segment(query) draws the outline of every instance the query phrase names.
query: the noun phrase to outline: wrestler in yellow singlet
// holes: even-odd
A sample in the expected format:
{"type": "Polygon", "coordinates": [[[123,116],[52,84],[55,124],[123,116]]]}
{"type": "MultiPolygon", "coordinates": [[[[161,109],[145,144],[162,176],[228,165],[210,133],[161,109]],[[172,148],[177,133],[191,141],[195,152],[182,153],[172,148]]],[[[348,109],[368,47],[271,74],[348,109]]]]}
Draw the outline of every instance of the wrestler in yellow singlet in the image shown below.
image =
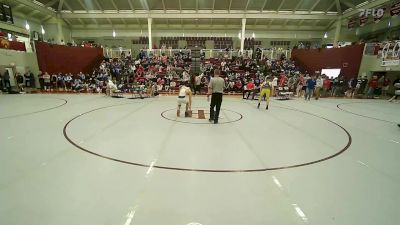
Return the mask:
{"type": "Polygon", "coordinates": [[[257,108],[261,107],[260,106],[261,101],[264,96],[266,97],[266,101],[267,105],[266,106],[266,110],[268,110],[269,103],[270,99],[270,96],[272,84],[268,79],[265,79],[263,83],[260,86],[260,95],[258,104],[257,108]]]}

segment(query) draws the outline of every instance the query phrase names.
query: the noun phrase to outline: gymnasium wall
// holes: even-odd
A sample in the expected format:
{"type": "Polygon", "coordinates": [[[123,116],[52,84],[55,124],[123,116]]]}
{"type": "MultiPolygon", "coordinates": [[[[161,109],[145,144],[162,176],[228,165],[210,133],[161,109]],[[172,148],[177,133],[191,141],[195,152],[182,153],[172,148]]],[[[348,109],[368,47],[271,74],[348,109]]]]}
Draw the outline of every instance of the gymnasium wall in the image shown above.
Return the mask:
{"type": "Polygon", "coordinates": [[[342,73],[346,78],[357,77],[358,75],[363,54],[364,45],[355,45],[342,48],[324,49],[294,49],[292,52],[292,58],[302,67],[312,74],[316,71],[320,71],[324,68],[341,68],[342,73]]]}
{"type": "Polygon", "coordinates": [[[98,67],[103,59],[103,50],[100,48],[91,48],[73,47],[57,45],[53,45],[41,42],[35,42],[39,67],[41,71],[51,73],[60,73],[58,72],[67,73],[78,73],[80,72],[91,73],[94,68],[98,67]]]}
{"type": "Polygon", "coordinates": [[[23,73],[29,70],[33,72],[37,80],[37,75],[39,70],[36,53],[30,52],[24,52],[1,49],[0,50],[0,73],[4,74],[4,68],[11,67],[13,67],[14,72],[19,72],[23,73]]]}
{"type": "MultiPolygon", "coordinates": [[[[24,31],[22,32],[27,33],[28,33],[25,29],[26,20],[29,23],[30,27],[30,31],[35,31],[39,33],[41,33],[41,26],[42,24],[45,31],[44,38],[46,40],[53,39],[57,42],[59,42],[57,23],[57,19],[53,18],[52,18],[48,20],[44,23],[37,22],[36,20],[26,19],[22,18],[18,16],[14,16],[14,25],[9,25],[11,26],[15,28],[16,29],[8,29],[11,30],[19,29],[18,32],[24,31]]],[[[71,30],[68,26],[64,21],[60,21],[62,22],[62,35],[61,39],[62,39],[66,42],[64,43],[70,42],[72,41],[71,36],[71,30]]]]}
{"type": "Polygon", "coordinates": [[[385,67],[381,66],[382,60],[375,55],[364,55],[362,59],[358,76],[366,76],[369,78],[372,74],[374,72],[395,72],[399,74],[400,76],[400,65],[396,66],[389,67],[385,67]]]}

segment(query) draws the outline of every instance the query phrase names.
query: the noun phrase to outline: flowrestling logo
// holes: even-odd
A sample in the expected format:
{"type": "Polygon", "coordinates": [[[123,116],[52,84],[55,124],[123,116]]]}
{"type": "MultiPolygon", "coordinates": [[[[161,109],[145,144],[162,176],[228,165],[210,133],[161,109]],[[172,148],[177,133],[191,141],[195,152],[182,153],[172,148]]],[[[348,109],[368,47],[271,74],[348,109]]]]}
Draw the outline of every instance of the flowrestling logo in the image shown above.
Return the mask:
{"type": "Polygon", "coordinates": [[[384,8],[380,8],[378,9],[360,9],[360,18],[372,16],[375,17],[383,17],[385,12],[385,9],[384,8]]]}

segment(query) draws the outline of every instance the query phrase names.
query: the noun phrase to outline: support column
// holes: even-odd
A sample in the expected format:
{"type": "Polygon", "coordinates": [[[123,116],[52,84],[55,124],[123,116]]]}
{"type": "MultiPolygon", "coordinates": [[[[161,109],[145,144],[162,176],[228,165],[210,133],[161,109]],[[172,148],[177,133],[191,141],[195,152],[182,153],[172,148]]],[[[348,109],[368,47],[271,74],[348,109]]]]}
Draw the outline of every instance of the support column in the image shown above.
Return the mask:
{"type": "Polygon", "coordinates": [[[57,19],[57,40],[59,45],[61,43],[61,39],[62,41],[63,39],[66,44],[66,40],[64,40],[63,29],[62,24],[62,20],[58,14],[57,19]]]}
{"type": "Polygon", "coordinates": [[[152,50],[152,32],[151,34],[152,28],[151,29],[152,23],[152,18],[148,18],[148,32],[149,46],[149,50],[152,50]]]}
{"type": "Polygon", "coordinates": [[[336,24],[336,27],[334,39],[334,44],[333,42],[334,47],[338,47],[338,43],[340,36],[341,30],[342,20],[342,16],[339,16],[336,24]]]}
{"type": "Polygon", "coordinates": [[[245,34],[246,21],[246,18],[244,18],[242,19],[242,23],[241,38],[241,45],[240,50],[243,55],[244,46],[245,34]]]}

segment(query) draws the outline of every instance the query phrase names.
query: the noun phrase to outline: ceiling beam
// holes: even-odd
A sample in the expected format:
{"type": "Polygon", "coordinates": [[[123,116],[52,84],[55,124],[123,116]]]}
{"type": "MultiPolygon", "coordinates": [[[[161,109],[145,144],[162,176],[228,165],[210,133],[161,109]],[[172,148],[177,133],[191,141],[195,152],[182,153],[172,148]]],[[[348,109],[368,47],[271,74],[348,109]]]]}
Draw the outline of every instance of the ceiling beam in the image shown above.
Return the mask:
{"type": "Polygon", "coordinates": [[[108,18],[107,17],[107,21],[108,21],[110,25],[113,25],[112,21],[108,18]]]}
{"type": "Polygon", "coordinates": [[[352,9],[355,9],[356,6],[352,3],[346,0],[341,0],[341,2],[347,6],[352,9]]]}
{"type": "Polygon", "coordinates": [[[69,11],[73,12],[73,10],[71,6],[68,4],[70,3],[64,2],[64,4],[69,11]]]}
{"type": "Polygon", "coordinates": [[[247,11],[249,5],[251,0],[247,0],[246,6],[245,7],[245,11],[247,11]]]}
{"type": "Polygon", "coordinates": [[[327,14],[336,4],[336,3],[334,0],[329,7],[325,10],[325,14],[327,14]]]}
{"type": "Polygon", "coordinates": [[[341,7],[340,0],[335,0],[336,7],[339,15],[342,15],[342,11],[341,7]]]}
{"type": "Polygon", "coordinates": [[[293,8],[293,12],[294,14],[301,5],[304,1],[305,0],[300,0],[296,5],[294,9],[293,8]]]}
{"type": "Polygon", "coordinates": [[[49,15],[47,16],[39,22],[44,23],[45,22],[51,18],[53,17],[49,15]]]}
{"type": "Polygon", "coordinates": [[[320,2],[322,0],[317,0],[312,6],[309,10],[309,13],[311,13],[316,7],[320,2]]]}
{"type": "Polygon", "coordinates": [[[78,0],[78,2],[82,7],[84,10],[88,12],[88,8],[86,6],[82,1],[83,0],[78,0]]]}
{"type": "Polygon", "coordinates": [[[144,10],[149,11],[150,10],[148,4],[147,0],[140,0],[140,2],[142,6],[142,7],[144,10]]]}
{"type": "Polygon", "coordinates": [[[179,5],[179,11],[182,12],[181,0],[177,1],[180,3],[178,3],[179,5]]]}
{"type": "Polygon", "coordinates": [[[32,12],[30,12],[27,16],[28,18],[39,13],[40,12],[36,10],[32,10],[32,12]]]}
{"type": "MultiPolygon", "coordinates": [[[[300,31],[297,35],[297,37],[302,36],[307,36],[312,33],[316,34],[320,37],[326,31],[325,26],[314,27],[310,25],[299,27],[296,25],[287,25],[286,29],[282,30],[282,25],[271,25],[272,31],[284,31],[283,35],[285,35],[287,39],[289,34],[291,39],[293,36],[293,31],[300,31]]],[[[101,24],[97,25],[93,24],[89,24],[85,26],[79,25],[74,25],[73,28],[75,30],[85,30],[83,31],[92,30],[101,30],[108,33],[113,29],[117,29],[121,31],[132,31],[132,29],[138,29],[139,27],[133,24],[127,25],[116,25],[112,26],[108,24],[101,24]]],[[[217,30],[222,33],[223,32],[228,32],[235,33],[240,29],[241,25],[237,24],[235,25],[231,24],[226,25],[222,24],[214,25],[214,31],[217,30]]],[[[169,34],[173,31],[180,30],[179,32],[184,31],[179,24],[170,24],[171,29],[177,29],[171,31],[166,24],[155,24],[155,29],[159,29],[159,32],[169,32],[169,34]]],[[[265,30],[265,25],[259,25],[255,26],[253,25],[249,25],[249,30],[265,30]]],[[[209,24],[199,24],[198,30],[210,31],[210,27],[209,24]]],[[[184,29],[191,30],[196,30],[195,24],[186,24],[184,29]]],[[[277,34],[269,34],[272,35],[279,35],[277,34]]],[[[85,35],[89,35],[86,32],[85,35]]],[[[276,36],[272,38],[277,38],[276,36]]]]}
{"type": "Polygon", "coordinates": [[[135,10],[133,6],[133,2],[132,1],[134,0],[127,0],[131,10],[134,12],[135,10]]]}
{"type": "Polygon", "coordinates": [[[114,8],[118,11],[119,11],[119,9],[116,4],[114,0],[111,0],[111,2],[114,8]]]}
{"type": "Polygon", "coordinates": [[[261,13],[266,6],[268,1],[269,0],[265,0],[261,9],[260,10],[261,13]]]}
{"type": "Polygon", "coordinates": [[[55,3],[59,1],[60,0],[51,0],[51,1],[47,3],[44,5],[46,8],[51,6],[55,4],[55,3]]]}
{"type": "Polygon", "coordinates": [[[228,10],[229,13],[231,11],[232,1],[233,0],[230,0],[228,10]]]}
{"type": "Polygon", "coordinates": [[[79,18],[78,21],[83,25],[87,25],[82,21],[83,20],[79,18]]]}
{"type": "Polygon", "coordinates": [[[290,20],[286,19],[283,26],[286,27],[289,21],[290,20]]]}
{"type": "Polygon", "coordinates": [[[164,18],[177,19],[197,19],[208,19],[212,18],[217,19],[240,19],[245,17],[249,19],[296,19],[294,20],[303,19],[311,19],[330,20],[338,18],[336,15],[313,14],[303,13],[281,13],[269,12],[261,13],[258,11],[252,11],[244,12],[244,11],[232,13],[215,13],[203,12],[199,11],[199,13],[191,12],[193,13],[177,13],[174,11],[167,10],[167,12],[146,12],[126,13],[61,13],[62,18],[142,18],[147,19],[148,17],[155,18],[166,19],[164,18]]]}
{"type": "Polygon", "coordinates": [[[331,27],[336,21],[337,20],[333,20],[327,25],[326,30],[329,30],[331,27]]]}
{"type": "Polygon", "coordinates": [[[60,12],[62,9],[64,2],[64,0],[60,0],[58,6],[58,11],[60,12]]]}
{"type": "Polygon", "coordinates": [[[13,7],[13,10],[17,10],[18,12],[18,10],[23,8],[26,7],[24,4],[18,4],[17,6],[13,7]]]}
{"type": "Polygon", "coordinates": [[[141,29],[143,29],[142,25],[139,19],[137,17],[136,20],[139,25],[141,29]]]}
{"type": "Polygon", "coordinates": [[[285,0],[281,0],[281,2],[277,10],[279,12],[285,2],[285,0]]]}
{"type": "MultiPolygon", "coordinates": [[[[103,7],[102,7],[98,1],[99,0],[94,0],[94,2],[98,8],[102,11],[104,11],[103,7]]],[[[130,2],[129,0],[128,2],[130,2]]]]}
{"type": "Polygon", "coordinates": [[[65,23],[67,23],[70,28],[72,27],[72,25],[70,21],[66,19],[63,19],[65,23]]]}
{"type": "Polygon", "coordinates": [[[213,0],[212,8],[212,12],[214,12],[215,6],[215,4],[216,0],[213,0]]]}
{"type": "Polygon", "coordinates": [[[197,13],[199,9],[199,0],[196,0],[196,9],[195,7],[196,11],[197,13]]]}
{"type": "Polygon", "coordinates": [[[13,1],[24,5],[31,9],[33,9],[37,10],[46,15],[53,15],[51,16],[56,17],[56,13],[46,8],[34,3],[33,1],[25,0],[13,0],[13,1]]]}
{"type": "MultiPolygon", "coordinates": [[[[374,1],[362,6],[363,9],[368,9],[375,8],[384,4],[386,4],[391,1],[385,0],[376,0],[374,1]]],[[[356,6],[352,11],[348,12],[346,12],[343,16],[343,18],[346,18],[351,17],[355,15],[359,15],[360,12],[356,6]]]]}
{"type": "Polygon", "coordinates": [[[162,0],[163,11],[166,12],[165,2],[166,1],[162,0]]]}
{"type": "Polygon", "coordinates": [[[303,24],[304,20],[303,18],[302,21],[301,19],[298,25],[299,26],[301,26],[303,24]]]}

